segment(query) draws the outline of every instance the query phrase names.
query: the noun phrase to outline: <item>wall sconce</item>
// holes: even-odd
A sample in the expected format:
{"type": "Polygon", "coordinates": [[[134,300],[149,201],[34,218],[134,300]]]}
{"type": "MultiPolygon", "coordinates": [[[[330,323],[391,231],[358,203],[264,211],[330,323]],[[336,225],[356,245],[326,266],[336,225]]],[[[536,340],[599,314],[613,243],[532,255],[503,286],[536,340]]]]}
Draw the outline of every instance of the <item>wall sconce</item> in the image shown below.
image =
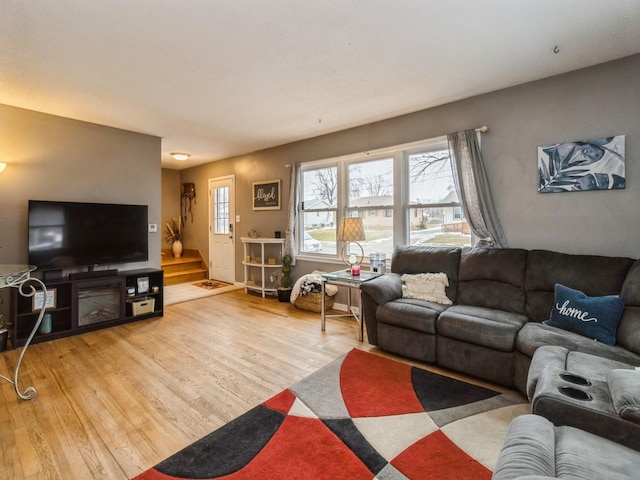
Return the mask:
{"type": "Polygon", "coordinates": [[[0,173],[1,173],[6,169],[7,165],[6,163],[0,162],[0,173]]]}
{"type": "Polygon", "coordinates": [[[186,153],[174,152],[170,154],[174,159],[179,161],[183,161],[187,160],[190,156],[190,155],[186,153]]]}

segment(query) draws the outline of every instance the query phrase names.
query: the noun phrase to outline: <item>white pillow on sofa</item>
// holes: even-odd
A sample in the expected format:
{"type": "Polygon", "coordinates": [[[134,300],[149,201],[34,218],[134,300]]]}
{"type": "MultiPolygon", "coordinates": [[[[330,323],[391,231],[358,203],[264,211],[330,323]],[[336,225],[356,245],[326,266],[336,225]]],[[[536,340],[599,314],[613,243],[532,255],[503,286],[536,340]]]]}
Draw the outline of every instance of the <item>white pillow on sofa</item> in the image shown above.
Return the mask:
{"type": "Polygon", "coordinates": [[[423,300],[446,305],[451,305],[452,301],[446,296],[445,288],[449,285],[446,273],[422,273],[420,274],[403,274],[401,277],[403,283],[402,288],[402,294],[403,298],[410,298],[423,300]]]}

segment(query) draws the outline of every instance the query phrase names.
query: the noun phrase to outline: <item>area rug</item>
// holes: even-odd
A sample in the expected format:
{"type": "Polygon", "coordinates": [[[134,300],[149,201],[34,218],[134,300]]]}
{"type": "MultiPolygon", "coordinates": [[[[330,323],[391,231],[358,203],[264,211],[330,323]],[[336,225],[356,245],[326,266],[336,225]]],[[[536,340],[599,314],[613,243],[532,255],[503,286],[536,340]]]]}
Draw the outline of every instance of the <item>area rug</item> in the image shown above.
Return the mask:
{"type": "Polygon", "coordinates": [[[216,295],[222,294],[231,291],[243,288],[239,285],[227,284],[210,280],[206,282],[214,282],[220,285],[213,288],[204,287],[196,285],[204,282],[200,281],[193,283],[188,283],[166,286],[164,290],[164,305],[166,306],[216,295]]]}
{"type": "Polygon", "coordinates": [[[503,394],[366,352],[354,350],[138,476],[137,480],[200,479],[249,480],[261,479],[334,480],[471,479],[475,480],[490,479],[507,427],[512,419],[529,411],[529,405],[520,397],[503,394]]]}
{"type": "Polygon", "coordinates": [[[205,281],[199,282],[192,284],[194,285],[201,288],[210,289],[208,290],[219,288],[227,287],[231,285],[231,284],[224,282],[213,280],[207,280],[205,281]]]}

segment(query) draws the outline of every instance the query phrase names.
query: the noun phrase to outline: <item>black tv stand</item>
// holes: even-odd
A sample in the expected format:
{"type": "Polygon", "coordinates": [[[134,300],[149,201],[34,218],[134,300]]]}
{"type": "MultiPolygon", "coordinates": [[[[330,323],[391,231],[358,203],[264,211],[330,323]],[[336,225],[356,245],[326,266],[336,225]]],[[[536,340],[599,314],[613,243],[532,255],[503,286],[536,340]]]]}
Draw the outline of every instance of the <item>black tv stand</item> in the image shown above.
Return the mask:
{"type": "MultiPolygon", "coordinates": [[[[51,318],[51,328],[49,332],[38,331],[31,342],[37,343],[139,320],[163,316],[163,302],[164,270],[151,268],[124,271],[110,270],[82,272],[57,279],[45,279],[45,284],[52,297],[52,305],[46,309],[51,318]]],[[[10,317],[13,324],[13,347],[24,346],[37,321],[40,310],[34,306],[33,298],[18,295],[17,289],[11,289],[11,310],[10,317]]]]}
{"type": "Polygon", "coordinates": [[[70,273],[68,277],[70,281],[71,280],[76,280],[97,278],[113,276],[118,276],[118,269],[98,270],[94,270],[91,268],[86,272],[80,272],[70,273]]]}

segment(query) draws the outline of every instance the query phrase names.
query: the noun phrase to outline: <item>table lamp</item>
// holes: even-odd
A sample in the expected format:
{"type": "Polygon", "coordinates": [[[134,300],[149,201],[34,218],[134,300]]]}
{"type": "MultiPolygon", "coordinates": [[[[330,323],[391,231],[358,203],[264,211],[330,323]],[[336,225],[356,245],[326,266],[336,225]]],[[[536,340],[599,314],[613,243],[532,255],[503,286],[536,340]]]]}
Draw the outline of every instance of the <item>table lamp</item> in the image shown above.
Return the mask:
{"type": "Polygon", "coordinates": [[[364,227],[362,218],[358,217],[342,217],[339,227],[337,240],[344,242],[341,252],[342,261],[349,266],[353,275],[355,273],[353,267],[357,265],[357,270],[359,275],[359,265],[362,261],[364,257],[363,247],[357,242],[365,240],[364,227]],[[360,249],[360,261],[355,254],[350,254],[350,244],[356,244],[360,249]]]}

